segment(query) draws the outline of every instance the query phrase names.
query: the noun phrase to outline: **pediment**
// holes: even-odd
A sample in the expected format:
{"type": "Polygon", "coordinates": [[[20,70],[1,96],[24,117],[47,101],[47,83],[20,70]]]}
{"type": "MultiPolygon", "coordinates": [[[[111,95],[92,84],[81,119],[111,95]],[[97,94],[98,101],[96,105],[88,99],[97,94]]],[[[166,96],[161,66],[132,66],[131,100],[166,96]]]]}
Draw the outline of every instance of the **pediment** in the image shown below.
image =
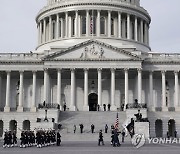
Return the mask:
{"type": "Polygon", "coordinates": [[[119,60],[141,60],[141,58],[134,54],[130,52],[123,49],[120,49],[104,43],[94,40],[90,40],[85,42],[84,42],[71,47],[62,51],[58,51],[52,54],[48,55],[43,58],[45,60],[68,60],[72,59],[81,60],[104,60],[108,59],[119,60]]]}

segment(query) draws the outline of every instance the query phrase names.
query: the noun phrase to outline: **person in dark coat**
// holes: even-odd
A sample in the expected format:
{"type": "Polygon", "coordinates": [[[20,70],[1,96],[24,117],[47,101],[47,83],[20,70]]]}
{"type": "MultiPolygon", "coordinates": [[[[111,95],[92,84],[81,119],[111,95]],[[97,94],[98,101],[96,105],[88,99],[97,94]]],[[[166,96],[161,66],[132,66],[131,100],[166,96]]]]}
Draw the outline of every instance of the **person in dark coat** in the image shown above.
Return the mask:
{"type": "Polygon", "coordinates": [[[65,112],[66,110],[66,102],[63,107],[64,109],[65,112]]]}
{"type": "Polygon", "coordinates": [[[17,146],[17,137],[15,132],[13,132],[12,137],[12,142],[13,146],[17,146]]]}
{"type": "Polygon", "coordinates": [[[8,132],[5,132],[4,137],[4,141],[3,148],[6,148],[8,144],[8,132]]]}
{"type": "Polygon", "coordinates": [[[104,145],[103,134],[101,129],[99,133],[98,145],[99,147],[101,142],[103,146],[104,145]]]}
{"type": "Polygon", "coordinates": [[[100,106],[101,105],[97,104],[97,111],[100,111],[100,106]]]}
{"type": "Polygon", "coordinates": [[[113,143],[113,147],[120,146],[119,137],[118,138],[119,134],[117,130],[118,129],[114,129],[114,134],[113,143]]]}
{"type": "Polygon", "coordinates": [[[91,126],[91,132],[94,133],[94,132],[95,127],[93,123],[91,126]]]}
{"type": "Polygon", "coordinates": [[[108,105],[108,111],[110,111],[110,109],[111,105],[109,103],[108,105]]]}
{"type": "Polygon", "coordinates": [[[174,133],[174,137],[177,138],[177,131],[175,129],[174,133]]]}
{"type": "Polygon", "coordinates": [[[108,125],[106,123],[105,128],[105,133],[107,133],[108,129],[108,125]]]}
{"type": "Polygon", "coordinates": [[[106,104],[103,104],[104,111],[106,111],[106,104]]]}
{"type": "Polygon", "coordinates": [[[74,133],[76,133],[76,125],[74,125],[73,128],[74,133]]]}
{"type": "Polygon", "coordinates": [[[125,133],[124,129],[121,134],[122,134],[122,143],[124,143],[125,133]]]}
{"type": "Polygon", "coordinates": [[[57,132],[57,146],[60,146],[61,140],[61,136],[59,132],[57,132]]]}
{"type": "Polygon", "coordinates": [[[80,126],[80,133],[83,133],[83,128],[84,128],[83,124],[78,125],[80,126]]]}

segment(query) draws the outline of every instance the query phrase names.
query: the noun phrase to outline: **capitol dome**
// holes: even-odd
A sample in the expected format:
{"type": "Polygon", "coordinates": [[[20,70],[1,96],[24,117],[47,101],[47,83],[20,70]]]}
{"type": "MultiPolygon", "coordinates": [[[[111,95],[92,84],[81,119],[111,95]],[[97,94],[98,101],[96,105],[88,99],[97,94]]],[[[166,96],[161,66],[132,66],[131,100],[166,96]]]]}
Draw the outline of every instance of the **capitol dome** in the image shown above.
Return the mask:
{"type": "Polygon", "coordinates": [[[149,46],[149,27],[151,19],[148,13],[145,9],[140,6],[140,0],[47,0],[47,6],[40,10],[36,18],[36,20],[38,27],[38,42],[37,51],[40,52],[54,48],[59,48],[64,49],[69,47],[92,39],[100,41],[114,46],[120,48],[133,48],[137,50],[148,52],[151,50],[149,46]]]}

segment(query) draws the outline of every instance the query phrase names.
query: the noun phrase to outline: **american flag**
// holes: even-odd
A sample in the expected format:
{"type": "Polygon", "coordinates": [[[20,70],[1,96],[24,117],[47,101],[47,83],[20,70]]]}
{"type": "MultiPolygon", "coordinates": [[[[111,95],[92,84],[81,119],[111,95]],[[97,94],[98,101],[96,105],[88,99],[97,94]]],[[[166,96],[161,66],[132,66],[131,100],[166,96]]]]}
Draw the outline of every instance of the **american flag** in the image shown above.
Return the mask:
{"type": "Polygon", "coordinates": [[[93,34],[93,14],[90,19],[90,34],[93,34]]]}
{"type": "Polygon", "coordinates": [[[114,127],[115,129],[119,129],[119,123],[118,114],[117,112],[116,121],[114,127]]]}

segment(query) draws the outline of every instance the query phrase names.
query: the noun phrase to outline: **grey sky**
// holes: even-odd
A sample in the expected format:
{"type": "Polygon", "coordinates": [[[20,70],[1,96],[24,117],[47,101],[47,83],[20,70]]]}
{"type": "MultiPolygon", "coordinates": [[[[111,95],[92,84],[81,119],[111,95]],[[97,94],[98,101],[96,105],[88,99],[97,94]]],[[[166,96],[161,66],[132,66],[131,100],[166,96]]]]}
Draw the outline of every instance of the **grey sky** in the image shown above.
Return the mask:
{"type": "MultiPolygon", "coordinates": [[[[46,0],[0,0],[0,52],[28,52],[35,49],[37,42],[37,32],[36,27],[35,18],[39,10],[46,4],[46,0]]],[[[152,20],[150,27],[150,44],[152,51],[159,52],[180,52],[180,6],[180,0],[141,0],[141,5],[148,11],[151,16],[152,20]]]]}

